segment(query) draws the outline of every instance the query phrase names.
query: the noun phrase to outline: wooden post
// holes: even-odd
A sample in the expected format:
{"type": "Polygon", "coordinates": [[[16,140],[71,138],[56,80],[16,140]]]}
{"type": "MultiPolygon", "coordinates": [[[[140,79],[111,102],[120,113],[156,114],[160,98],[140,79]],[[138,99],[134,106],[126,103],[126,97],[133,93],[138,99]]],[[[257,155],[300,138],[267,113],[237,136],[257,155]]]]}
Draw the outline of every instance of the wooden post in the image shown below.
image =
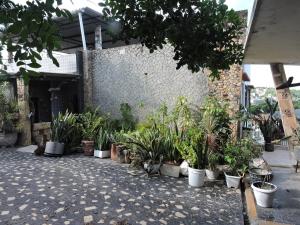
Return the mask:
{"type": "Polygon", "coordinates": [[[31,122],[29,117],[28,116],[30,112],[29,101],[29,89],[28,85],[24,84],[24,82],[23,78],[17,78],[17,97],[19,108],[19,112],[20,118],[19,118],[21,126],[21,135],[20,144],[23,146],[30,145],[31,143],[31,122]]]}
{"type": "MultiPolygon", "coordinates": [[[[280,112],[282,120],[285,136],[294,136],[294,130],[298,127],[298,123],[296,117],[294,108],[291,94],[289,88],[285,88],[285,89],[276,90],[279,108],[280,108],[280,112]]],[[[287,80],[283,64],[279,63],[274,63],[270,65],[272,73],[275,86],[276,87],[287,81],[287,80]]]]}

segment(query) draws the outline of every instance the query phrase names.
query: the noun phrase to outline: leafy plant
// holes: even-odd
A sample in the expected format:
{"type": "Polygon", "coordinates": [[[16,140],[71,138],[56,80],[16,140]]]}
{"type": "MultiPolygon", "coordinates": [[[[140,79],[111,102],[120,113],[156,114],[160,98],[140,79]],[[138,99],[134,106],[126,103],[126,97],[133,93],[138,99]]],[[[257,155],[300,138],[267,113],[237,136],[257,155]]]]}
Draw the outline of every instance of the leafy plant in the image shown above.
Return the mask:
{"type": "Polygon", "coordinates": [[[243,32],[244,24],[237,13],[233,10],[229,10],[224,0],[180,1],[181,0],[167,1],[139,0],[123,0],[120,4],[120,0],[107,0],[99,4],[104,7],[103,14],[111,25],[108,32],[115,40],[124,40],[127,44],[132,39],[136,39],[148,48],[151,53],[158,49],[162,49],[164,45],[168,43],[174,47],[174,58],[177,62],[177,70],[185,65],[193,72],[197,72],[207,67],[211,72],[211,77],[218,78],[221,70],[229,69],[231,64],[241,64],[243,57],[243,44],[238,41],[243,32]]]}
{"type": "Polygon", "coordinates": [[[59,113],[58,116],[53,119],[51,126],[51,137],[52,141],[57,142],[64,143],[70,146],[70,145],[73,141],[74,135],[78,130],[77,119],[76,115],[67,111],[66,113],[59,113]]]}
{"type": "Polygon", "coordinates": [[[99,130],[104,123],[105,123],[105,119],[102,117],[101,117],[99,112],[98,109],[94,109],[96,110],[92,110],[86,111],[83,113],[79,115],[79,121],[82,127],[82,136],[83,140],[87,140],[91,141],[95,140],[96,135],[98,134],[99,130]]]}
{"type": "MultiPolygon", "coordinates": [[[[3,27],[1,28],[0,45],[0,51],[5,46],[8,52],[13,53],[15,62],[19,68],[20,73],[27,82],[31,75],[38,74],[33,69],[41,67],[37,60],[42,60],[41,53],[44,49],[48,56],[56,66],[59,66],[58,62],[53,55],[53,51],[60,48],[60,39],[58,35],[58,29],[56,24],[53,19],[55,14],[58,17],[66,17],[71,19],[73,17],[68,10],[62,9],[55,5],[55,2],[59,2],[59,0],[52,0],[42,1],[36,0],[28,1],[24,4],[20,4],[10,0],[6,0],[0,2],[0,23],[3,27]]],[[[7,74],[5,70],[1,70],[0,78],[7,74]]],[[[0,59],[0,64],[4,64],[3,63],[0,59]]]]}
{"type": "Polygon", "coordinates": [[[249,162],[252,159],[256,157],[260,154],[260,149],[254,145],[253,141],[249,139],[241,139],[240,141],[232,142],[227,143],[227,144],[224,149],[225,158],[224,156],[224,158],[230,169],[230,172],[234,175],[244,176],[248,168],[249,162]]]}
{"type": "Polygon", "coordinates": [[[183,159],[187,161],[190,167],[197,169],[205,169],[205,168],[207,164],[207,153],[208,155],[207,149],[204,145],[204,135],[203,131],[196,127],[195,127],[188,129],[185,138],[182,140],[177,142],[176,145],[183,159]]]}
{"type": "Polygon", "coordinates": [[[266,143],[271,143],[273,140],[282,138],[284,136],[282,131],[281,130],[281,123],[274,117],[274,113],[275,113],[278,106],[278,102],[274,103],[274,104],[268,99],[266,99],[266,104],[268,107],[267,111],[258,110],[250,112],[250,116],[249,116],[259,127],[266,143]]]}
{"type": "Polygon", "coordinates": [[[0,111],[0,132],[8,133],[12,133],[17,132],[20,128],[20,126],[18,122],[19,109],[18,104],[16,100],[9,100],[5,94],[5,91],[7,87],[7,83],[0,83],[0,106],[1,104],[0,111]]]}
{"type": "Polygon", "coordinates": [[[96,138],[96,149],[104,151],[104,150],[108,150],[109,148],[110,143],[109,134],[107,130],[105,130],[101,127],[99,130],[98,134],[96,138]]]}
{"type": "Polygon", "coordinates": [[[138,154],[143,161],[151,160],[155,162],[158,162],[164,150],[163,147],[163,139],[158,129],[152,128],[150,129],[146,129],[143,131],[139,131],[133,132],[129,134],[125,134],[125,135],[127,139],[126,143],[131,145],[134,146],[134,150],[136,154],[138,154]]]}

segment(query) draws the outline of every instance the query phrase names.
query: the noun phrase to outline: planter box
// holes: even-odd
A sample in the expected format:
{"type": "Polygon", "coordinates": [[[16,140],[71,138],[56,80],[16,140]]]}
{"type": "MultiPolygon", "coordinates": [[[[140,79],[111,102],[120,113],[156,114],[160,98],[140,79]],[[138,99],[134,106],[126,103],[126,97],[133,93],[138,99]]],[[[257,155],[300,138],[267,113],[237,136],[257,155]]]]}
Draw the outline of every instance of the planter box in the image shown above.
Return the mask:
{"type": "Polygon", "coordinates": [[[263,189],[258,186],[263,182],[256,182],[251,185],[256,201],[257,205],[262,206],[260,207],[265,207],[269,208],[272,207],[273,203],[273,198],[274,200],[275,193],[277,190],[277,186],[273,184],[265,182],[267,183],[264,184],[269,185],[270,189],[263,189]]]}
{"type": "Polygon", "coordinates": [[[102,150],[94,150],[94,156],[100,158],[109,158],[111,154],[110,155],[110,150],[100,151],[102,150]]]}
{"type": "Polygon", "coordinates": [[[160,169],[161,174],[166,176],[175,177],[179,177],[180,171],[180,166],[178,166],[170,164],[163,164],[160,169]]]}
{"type": "Polygon", "coordinates": [[[189,167],[188,169],[189,177],[189,185],[193,187],[202,187],[204,184],[205,174],[205,170],[195,169],[189,167]]]}
{"type": "Polygon", "coordinates": [[[11,146],[11,147],[15,145],[17,141],[18,134],[16,133],[7,133],[5,134],[0,134],[0,146],[4,146],[6,147],[11,146]]]}
{"type": "Polygon", "coordinates": [[[226,179],[226,183],[228,188],[238,188],[240,187],[241,177],[237,176],[233,176],[229,175],[225,172],[224,172],[226,179]]]}

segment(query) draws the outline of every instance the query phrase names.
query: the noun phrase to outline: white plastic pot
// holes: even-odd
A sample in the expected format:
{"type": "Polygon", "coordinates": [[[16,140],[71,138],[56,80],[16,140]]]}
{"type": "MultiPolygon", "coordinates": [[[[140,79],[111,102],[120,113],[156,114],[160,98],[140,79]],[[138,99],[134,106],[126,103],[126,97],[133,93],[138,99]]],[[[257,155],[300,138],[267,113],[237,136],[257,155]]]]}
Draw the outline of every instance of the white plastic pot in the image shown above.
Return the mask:
{"type": "Polygon", "coordinates": [[[98,150],[94,150],[94,156],[100,158],[110,158],[111,155],[110,152],[111,154],[110,150],[104,150],[106,151],[98,150]]]}
{"type": "Polygon", "coordinates": [[[175,177],[179,177],[180,171],[180,166],[178,166],[170,164],[163,164],[160,169],[161,174],[166,176],[175,177]]]}
{"type": "Polygon", "coordinates": [[[273,198],[274,200],[275,193],[277,190],[277,186],[273,184],[265,182],[267,183],[264,183],[271,186],[271,188],[269,189],[264,189],[257,187],[256,188],[256,184],[261,183],[263,182],[256,182],[251,185],[256,201],[257,205],[262,206],[260,207],[265,207],[269,208],[272,207],[273,203],[273,198]]]}
{"type": "Polygon", "coordinates": [[[184,160],[181,164],[180,167],[180,174],[184,176],[188,176],[188,169],[189,165],[188,167],[188,162],[184,160]]]}
{"type": "Polygon", "coordinates": [[[227,187],[230,188],[239,188],[240,186],[241,177],[239,176],[234,176],[228,175],[228,174],[224,172],[226,180],[227,187]]]}
{"type": "Polygon", "coordinates": [[[219,170],[211,170],[207,169],[205,170],[207,178],[210,180],[216,180],[218,178],[219,174],[219,170]]]}
{"type": "Polygon", "coordinates": [[[202,187],[204,184],[205,174],[205,170],[194,169],[189,167],[188,170],[189,181],[189,185],[193,187],[202,187]]]}

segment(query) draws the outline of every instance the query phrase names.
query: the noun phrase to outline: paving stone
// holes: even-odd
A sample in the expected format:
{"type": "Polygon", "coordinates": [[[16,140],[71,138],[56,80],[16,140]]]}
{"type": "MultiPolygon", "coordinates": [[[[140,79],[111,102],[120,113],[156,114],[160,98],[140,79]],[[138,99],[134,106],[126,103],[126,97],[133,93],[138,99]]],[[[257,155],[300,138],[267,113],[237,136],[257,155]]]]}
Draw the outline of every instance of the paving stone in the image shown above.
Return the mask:
{"type": "Polygon", "coordinates": [[[212,184],[208,183],[202,188],[192,188],[188,186],[187,178],[155,177],[147,177],[143,171],[128,173],[128,166],[116,163],[108,159],[97,159],[93,157],[85,157],[79,154],[56,158],[35,156],[27,153],[17,152],[13,149],[0,149],[0,185],[3,189],[0,193],[0,224],[51,224],[55,225],[90,224],[110,224],[151,225],[162,224],[166,225],[195,224],[214,224],[225,225],[229,224],[238,225],[243,224],[242,207],[240,193],[227,188],[222,184],[212,184]]]}

